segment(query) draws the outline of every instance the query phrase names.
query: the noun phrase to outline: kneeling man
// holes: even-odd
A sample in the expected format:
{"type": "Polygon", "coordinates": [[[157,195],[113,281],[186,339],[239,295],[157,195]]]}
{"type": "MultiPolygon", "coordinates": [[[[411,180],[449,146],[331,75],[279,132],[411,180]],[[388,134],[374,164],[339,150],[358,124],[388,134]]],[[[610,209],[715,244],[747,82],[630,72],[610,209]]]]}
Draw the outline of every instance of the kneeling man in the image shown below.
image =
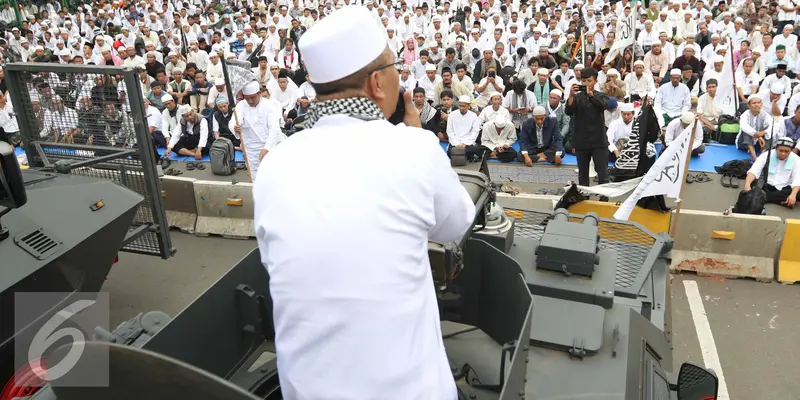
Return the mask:
{"type": "Polygon", "coordinates": [[[758,156],[747,174],[744,188],[745,192],[751,190],[751,185],[760,177],[769,156],[768,176],[763,188],[766,193],[766,203],[779,204],[791,208],[796,204],[800,189],[800,156],[792,152],[794,144],[791,138],[782,137],[776,140],[776,147],[771,153],[765,152],[758,156]]]}
{"type": "Polygon", "coordinates": [[[517,138],[516,130],[512,122],[505,117],[496,115],[493,119],[485,123],[482,128],[481,144],[487,151],[491,153],[490,158],[495,158],[502,162],[511,162],[517,158],[517,151],[511,146],[516,142],[517,138]]]}
{"type": "Polygon", "coordinates": [[[529,167],[538,162],[549,162],[556,165],[561,165],[561,159],[560,155],[563,154],[563,139],[559,131],[557,121],[555,117],[547,116],[544,106],[536,106],[533,111],[533,118],[529,119],[522,124],[520,132],[520,154],[517,159],[529,167]]]}

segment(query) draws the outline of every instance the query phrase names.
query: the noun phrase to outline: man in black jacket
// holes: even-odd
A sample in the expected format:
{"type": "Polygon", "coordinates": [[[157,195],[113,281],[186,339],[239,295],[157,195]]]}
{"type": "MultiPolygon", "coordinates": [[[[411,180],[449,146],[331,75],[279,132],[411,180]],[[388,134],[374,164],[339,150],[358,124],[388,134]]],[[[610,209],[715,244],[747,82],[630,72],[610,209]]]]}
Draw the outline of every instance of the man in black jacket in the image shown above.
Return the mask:
{"type": "Polygon", "coordinates": [[[572,85],[571,94],[566,104],[565,113],[575,121],[575,127],[572,138],[572,146],[574,147],[579,169],[578,175],[579,185],[589,186],[589,164],[592,159],[600,184],[608,183],[608,140],[605,132],[604,113],[609,103],[609,97],[603,93],[595,91],[595,85],[597,81],[597,71],[592,68],[587,68],[581,71],[581,85],[572,85]]]}
{"type": "Polygon", "coordinates": [[[494,53],[492,49],[488,48],[483,50],[483,58],[476,63],[473,71],[472,80],[476,83],[486,76],[486,73],[490,67],[494,67],[496,71],[499,71],[502,67],[497,59],[493,57],[494,53]]]}
{"type": "Polygon", "coordinates": [[[522,124],[519,135],[520,145],[520,152],[517,159],[529,167],[538,162],[549,162],[556,165],[561,165],[561,158],[559,155],[563,150],[563,139],[560,133],[557,118],[548,116],[543,106],[536,106],[533,111],[533,118],[528,119],[522,124]]]}

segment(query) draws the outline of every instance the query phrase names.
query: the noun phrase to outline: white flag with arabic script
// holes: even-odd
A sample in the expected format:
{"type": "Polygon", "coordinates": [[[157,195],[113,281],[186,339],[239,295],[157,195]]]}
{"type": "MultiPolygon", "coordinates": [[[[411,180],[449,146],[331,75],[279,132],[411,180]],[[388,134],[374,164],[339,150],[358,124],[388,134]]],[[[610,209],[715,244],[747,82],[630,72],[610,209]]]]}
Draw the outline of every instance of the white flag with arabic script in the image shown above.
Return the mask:
{"type": "Polygon", "coordinates": [[[692,130],[695,125],[691,124],[679,135],[656,161],[633,192],[618,209],[614,215],[614,219],[627,220],[639,200],[644,197],[662,195],[675,199],[679,198],[683,180],[683,173],[686,166],[686,158],[691,152],[691,146],[690,142],[692,130]]]}

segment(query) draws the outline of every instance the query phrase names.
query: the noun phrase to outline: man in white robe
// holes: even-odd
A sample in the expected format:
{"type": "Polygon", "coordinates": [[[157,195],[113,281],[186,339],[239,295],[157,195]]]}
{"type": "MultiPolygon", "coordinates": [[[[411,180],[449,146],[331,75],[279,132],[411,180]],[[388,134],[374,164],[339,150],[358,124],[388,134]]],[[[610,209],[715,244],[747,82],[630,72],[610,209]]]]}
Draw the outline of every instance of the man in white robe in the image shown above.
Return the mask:
{"type": "Polygon", "coordinates": [[[255,181],[260,162],[269,151],[283,141],[286,137],[279,127],[282,116],[281,111],[270,102],[262,98],[260,94],[260,88],[258,82],[254,81],[245,86],[242,91],[245,101],[240,101],[236,104],[235,111],[236,115],[230,122],[230,128],[241,142],[246,154],[251,181],[255,181]]]}

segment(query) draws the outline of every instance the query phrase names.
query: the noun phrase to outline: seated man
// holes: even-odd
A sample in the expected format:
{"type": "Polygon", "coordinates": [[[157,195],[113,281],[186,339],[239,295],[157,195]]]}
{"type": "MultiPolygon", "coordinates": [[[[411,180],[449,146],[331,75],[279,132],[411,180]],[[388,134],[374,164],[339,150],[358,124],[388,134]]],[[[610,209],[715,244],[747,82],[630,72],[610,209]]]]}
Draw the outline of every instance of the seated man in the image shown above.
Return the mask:
{"type": "Polygon", "coordinates": [[[457,103],[455,105],[453,92],[448,89],[444,89],[440,95],[439,106],[436,107],[436,113],[433,119],[433,124],[436,128],[437,135],[441,142],[448,143],[447,132],[447,122],[448,114],[458,110],[457,103]]]}
{"type": "Polygon", "coordinates": [[[672,69],[670,73],[670,83],[662,85],[658,89],[656,94],[655,105],[663,114],[664,124],[667,125],[674,119],[679,118],[683,112],[688,111],[691,107],[691,95],[690,90],[686,85],[681,82],[682,78],[682,71],[679,69],[672,69]]]}
{"type": "Polygon", "coordinates": [[[708,141],[714,136],[718,127],[719,116],[723,114],[717,107],[715,103],[715,99],[717,91],[718,83],[716,79],[710,79],[705,82],[706,86],[706,92],[698,98],[697,115],[698,121],[702,124],[704,133],[704,142],[708,141]]]}
{"type": "Polygon", "coordinates": [[[181,120],[181,124],[176,125],[176,129],[172,133],[171,138],[164,156],[169,157],[172,152],[185,156],[193,157],[197,160],[208,154],[208,122],[191,109],[190,105],[183,105],[186,109],[181,120]]]}
{"type": "Polygon", "coordinates": [[[668,124],[664,138],[665,146],[661,150],[662,154],[669,145],[686,129],[691,125],[695,124],[695,131],[691,154],[692,157],[697,157],[705,151],[705,147],[703,143],[703,135],[702,124],[698,123],[696,125],[695,123],[696,117],[694,113],[688,111],[683,113],[679,119],[676,119],[668,124]]]}
{"type": "Polygon", "coordinates": [[[449,113],[447,120],[447,135],[449,143],[447,150],[448,157],[454,147],[460,148],[464,148],[466,152],[466,158],[469,160],[477,157],[481,157],[485,151],[483,147],[476,145],[481,126],[481,122],[477,114],[470,110],[472,100],[471,96],[463,95],[459,97],[458,111],[449,113]]]}
{"type": "Polygon", "coordinates": [[[517,138],[516,130],[511,122],[504,117],[496,116],[494,120],[488,122],[483,125],[481,139],[481,144],[487,152],[491,152],[490,158],[495,158],[502,162],[511,162],[517,158],[517,151],[511,146],[516,142],[517,138]]]}
{"type": "Polygon", "coordinates": [[[793,143],[790,138],[783,137],[776,140],[776,146],[771,155],[764,153],[759,155],[748,172],[744,187],[745,192],[751,190],[751,186],[761,175],[768,157],[770,157],[766,183],[763,188],[766,193],[766,203],[779,204],[791,208],[795,205],[800,189],[800,156],[792,153],[793,143]]]}
{"type": "Polygon", "coordinates": [[[788,96],[784,94],[784,84],[780,82],[774,82],[768,87],[759,91],[757,95],[761,98],[762,104],[762,109],[774,117],[778,118],[782,116],[788,100],[788,96]]]}
{"type": "Polygon", "coordinates": [[[479,117],[482,123],[487,123],[497,118],[504,118],[512,122],[512,117],[508,110],[502,106],[503,96],[499,91],[491,95],[489,105],[481,110],[479,117]]]}
{"type": "Polygon", "coordinates": [[[529,167],[538,162],[548,162],[558,165],[562,164],[560,154],[563,154],[563,139],[558,128],[556,118],[548,116],[543,106],[536,106],[533,111],[533,117],[523,123],[520,132],[520,154],[518,160],[525,163],[525,165],[529,167]]]}
{"type": "Polygon", "coordinates": [[[612,121],[607,130],[609,155],[609,161],[615,161],[620,155],[620,153],[625,147],[632,130],[633,125],[634,107],[632,103],[624,103],[618,106],[622,117],[612,121]]]}
{"type": "Polygon", "coordinates": [[[434,123],[434,117],[437,111],[430,104],[427,100],[426,90],[420,87],[418,87],[413,89],[413,98],[414,104],[419,113],[422,128],[430,131],[435,134],[438,132],[434,123]]]}
{"type": "Polygon", "coordinates": [[[229,129],[230,122],[234,115],[229,105],[229,102],[226,95],[218,95],[215,100],[215,110],[212,116],[212,131],[215,139],[222,137],[230,139],[236,150],[240,150],[240,140],[235,133],[229,129]]]}
{"type": "Polygon", "coordinates": [[[741,114],[739,123],[740,127],[740,131],[736,139],[737,148],[750,154],[751,158],[755,161],[759,152],[767,146],[767,142],[771,137],[771,130],[773,119],[767,112],[762,109],[762,101],[760,97],[756,96],[751,96],[748,100],[748,110],[741,114]]]}

